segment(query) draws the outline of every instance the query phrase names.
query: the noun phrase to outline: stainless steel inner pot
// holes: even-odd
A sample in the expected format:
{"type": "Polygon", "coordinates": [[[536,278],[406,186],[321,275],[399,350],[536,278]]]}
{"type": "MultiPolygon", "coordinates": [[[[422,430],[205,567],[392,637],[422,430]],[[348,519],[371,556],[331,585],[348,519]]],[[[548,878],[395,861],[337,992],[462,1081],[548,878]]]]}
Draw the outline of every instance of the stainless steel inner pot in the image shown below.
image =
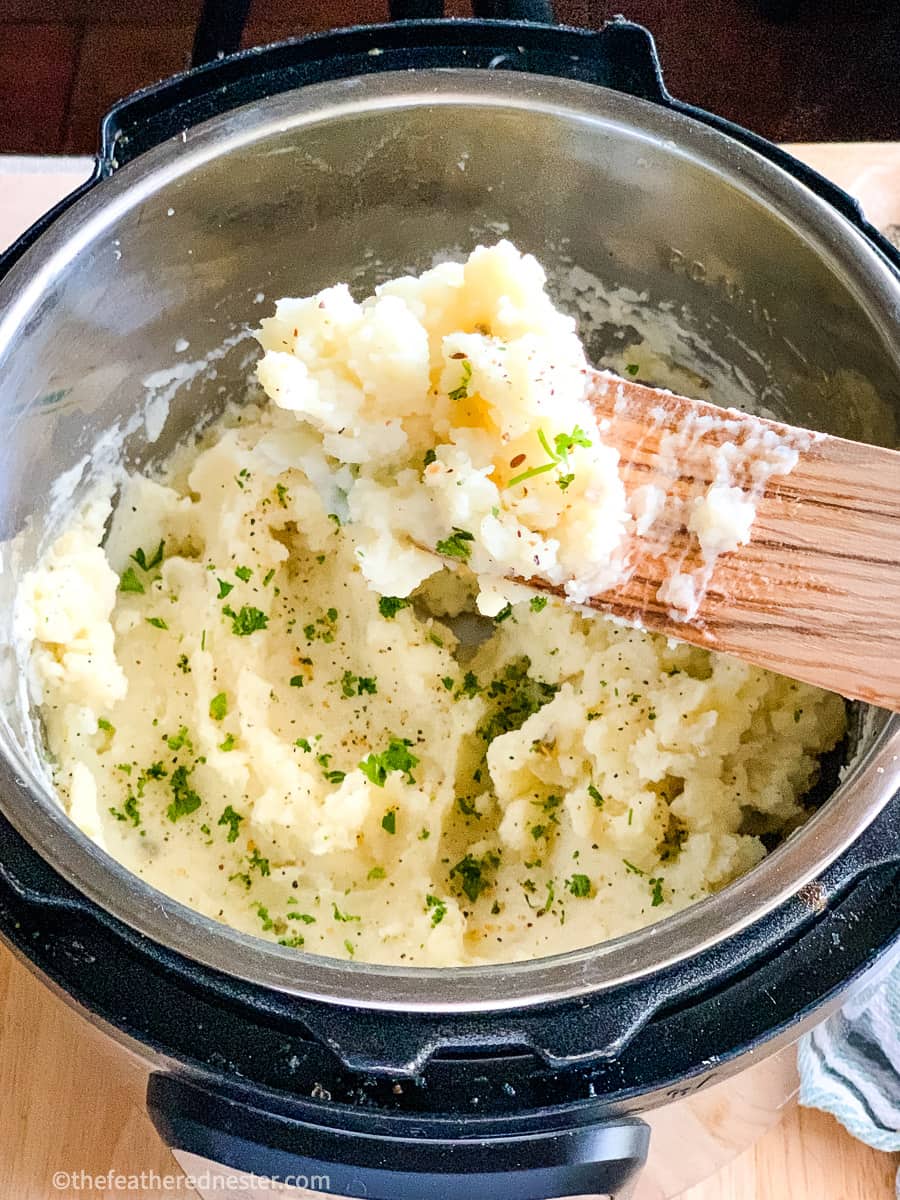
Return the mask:
{"type": "Polygon", "coordinates": [[[900,283],[877,252],[833,209],[766,159],[691,119],[595,86],[529,75],[463,71],[391,73],[318,85],[259,102],[198,127],[140,157],[86,195],[24,256],[0,287],[0,540],[0,580],[0,674],[2,690],[0,809],[64,877],[126,924],[208,966],[288,992],[371,1007],[440,1010],[498,1009],[607,988],[685,959],[753,922],[806,884],[847,848],[900,785],[900,722],[879,712],[857,713],[855,741],[841,784],[817,815],[758,867],[722,892],[650,928],[598,946],[533,962],[445,971],[384,967],[318,958],[247,937],[192,912],[143,884],[97,848],[66,818],[37,759],[9,618],[15,584],[110,455],[93,453],[102,433],[120,430],[128,465],[146,464],[165,455],[182,435],[242,389],[255,344],[241,336],[281,294],[303,294],[341,279],[363,290],[378,279],[505,234],[546,263],[562,300],[577,310],[592,353],[611,353],[639,340],[712,384],[712,399],[758,403],[781,418],[847,436],[891,444],[900,412],[900,283]]]}

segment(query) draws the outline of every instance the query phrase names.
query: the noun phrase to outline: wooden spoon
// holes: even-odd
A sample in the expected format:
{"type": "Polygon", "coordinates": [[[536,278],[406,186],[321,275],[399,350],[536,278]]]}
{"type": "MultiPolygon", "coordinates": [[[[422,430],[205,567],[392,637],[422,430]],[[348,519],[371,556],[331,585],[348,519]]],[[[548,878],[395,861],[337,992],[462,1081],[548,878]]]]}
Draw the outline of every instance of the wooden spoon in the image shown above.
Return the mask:
{"type": "MultiPolygon", "coordinates": [[[[630,500],[665,494],[663,507],[643,537],[635,535],[624,551],[628,575],[623,583],[586,601],[591,607],[705,648],[732,654],[764,668],[900,712],[900,452],[795,429],[596,372],[591,381],[590,398],[606,441],[620,450],[620,471],[630,500]],[[706,562],[696,536],[686,527],[693,504],[716,480],[717,450],[728,443],[738,447],[731,481],[753,494],[757,508],[748,543],[706,562]],[[796,449],[797,462],[787,474],[768,473],[756,453],[762,444],[796,449]],[[680,588],[683,596],[695,592],[698,607],[688,620],[671,583],[673,576],[691,580],[680,588]],[[660,493],[637,492],[649,485],[660,493]]],[[[541,591],[559,590],[536,578],[522,581],[541,591]]]]}

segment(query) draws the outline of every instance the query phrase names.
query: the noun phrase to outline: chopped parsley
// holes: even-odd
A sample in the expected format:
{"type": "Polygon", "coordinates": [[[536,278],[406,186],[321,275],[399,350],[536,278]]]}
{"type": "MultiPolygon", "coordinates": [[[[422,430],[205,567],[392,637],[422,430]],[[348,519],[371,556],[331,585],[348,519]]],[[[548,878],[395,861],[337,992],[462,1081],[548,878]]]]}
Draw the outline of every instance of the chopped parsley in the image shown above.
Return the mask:
{"type": "Polygon", "coordinates": [[[101,717],[97,719],[97,728],[112,737],[116,732],[115,728],[108,719],[101,717]]]}
{"type": "Polygon", "coordinates": [[[151,571],[161,564],[164,556],[164,540],[161,540],[153,554],[149,559],[142,548],[138,548],[130,557],[135,562],[146,572],[151,571]]]}
{"type": "Polygon", "coordinates": [[[473,698],[480,693],[482,689],[476,676],[472,671],[467,671],[464,676],[462,684],[458,693],[468,698],[473,698]]]}
{"type": "Polygon", "coordinates": [[[597,808],[602,809],[605,803],[604,798],[597,788],[593,784],[589,784],[587,788],[588,795],[590,796],[597,808]]]}
{"type": "Polygon", "coordinates": [[[223,599],[227,597],[234,587],[232,583],[219,579],[217,579],[219,587],[218,599],[223,599]]]}
{"type": "Polygon", "coordinates": [[[253,906],[256,910],[261,922],[262,930],[266,932],[274,928],[274,921],[271,919],[268,908],[260,902],[256,902],[253,906]]]}
{"type": "Polygon", "coordinates": [[[342,695],[346,698],[368,694],[377,694],[377,682],[375,678],[358,676],[348,669],[344,671],[341,682],[342,695]]]}
{"type": "Polygon", "coordinates": [[[512,616],[512,605],[508,602],[493,618],[494,622],[498,624],[506,620],[512,616]]]}
{"type": "Polygon", "coordinates": [[[211,718],[217,721],[221,721],[227,715],[228,707],[227,695],[223,691],[214,697],[210,702],[209,707],[209,714],[211,718]]]}
{"type": "Polygon", "coordinates": [[[408,606],[410,601],[406,598],[383,596],[379,598],[378,605],[380,615],[386,619],[393,619],[400,610],[408,606]]]}
{"type": "MultiPolygon", "coordinates": [[[[287,919],[292,920],[298,920],[305,924],[309,924],[316,923],[316,918],[310,914],[295,912],[291,912],[287,914],[287,919]]],[[[290,903],[291,899],[287,902],[290,903]]]]}
{"type": "Polygon", "coordinates": [[[416,783],[411,773],[412,768],[418,764],[419,759],[408,750],[413,743],[406,739],[391,737],[388,748],[380,754],[370,753],[358,766],[375,786],[384,787],[389,772],[398,771],[404,773],[408,784],[416,783]]]}
{"type": "Polygon", "coordinates": [[[177,752],[183,747],[187,748],[189,753],[193,753],[193,746],[186,726],[181,726],[177,734],[173,735],[169,735],[164,738],[168,747],[173,751],[177,752]]]}
{"type": "Polygon", "coordinates": [[[501,734],[519,729],[529,717],[555,696],[558,687],[529,675],[530,659],[525,655],[510,662],[490,684],[487,690],[487,697],[494,702],[491,713],[476,732],[488,743],[501,734]]]}
{"type": "Polygon", "coordinates": [[[266,629],[268,624],[268,616],[257,608],[245,605],[236,614],[230,606],[225,605],[222,610],[224,614],[232,620],[232,632],[238,636],[247,636],[255,632],[266,629]]]}
{"type": "Polygon", "coordinates": [[[591,896],[591,885],[589,877],[583,874],[573,874],[566,882],[566,886],[572,895],[578,898],[585,898],[591,896]]]}
{"type": "Polygon", "coordinates": [[[323,615],[316,619],[315,623],[310,623],[304,626],[303,633],[309,643],[319,638],[325,645],[334,643],[336,625],[339,615],[337,609],[331,607],[323,615]]]}
{"type": "Polygon", "coordinates": [[[172,800],[166,811],[169,820],[175,822],[181,817],[196,811],[201,806],[201,798],[191,787],[189,781],[191,772],[182,764],[173,771],[169,781],[172,795],[172,800]]]}
{"type": "Polygon", "coordinates": [[[123,592],[131,592],[141,594],[145,592],[144,586],[138,577],[133,567],[129,566],[123,573],[120,578],[119,585],[119,590],[123,592]]]}
{"type": "Polygon", "coordinates": [[[304,677],[298,674],[291,677],[288,684],[292,687],[301,688],[304,686],[304,677]]]}
{"type": "Polygon", "coordinates": [[[423,468],[426,468],[437,460],[436,452],[434,448],[430,448],[426,453],[423,460],[423,468]]]}
{"type": "Polygon", "coordinates": [[[307,738],[301,737],[296,740],[294,745],[308,753],[312,752],[312,746],[307,738]]]}
{"type": "Polygon", "coordinates": [[[469,394],[468,388],[471,381],[473,370],[472,365],[469,359],[464,359],[462,363],[462,373],[460,382],[458,386],[447,393],[451,400],[456,401],[468,398],[469,394]]]}
{"type": "Polygon", "coordinates": [[[267,587],[274,577],[275,573],[275,568],[271,568],[266,574],[263,578],[262,583],[263,587],[267,587]]]}
{"type": "Polygon", "coordinates": [[[530,599],[529,604],[530,611],[537,613],[543,610],[547,605],[548,601],[545,596],[535,596],[530,599]]]}
{"type": "Polygon", "coordinates": [[[339,922],[360,922],[361,916],[342,912],[333,901],[332,906],[334,919],[339,922]]]}
{"type": "Polygon", "coordinates": [[[371,868],[367,875],[367,880],[378,880],[386,878],[386,872],[384,868],[380,866],[376,866],[371,868]]]}
{"type": "Polygon", "coordinates": [[[167,622],[163,619],[158,617],[149,617],[145,619],[148,624],[156,628],[163,630],[168,630],[167,622]]]}
{"type": "Polygon", "coordinates": [[[233,807],[229,804],[223,811],[217,822],[219,826],[228,826],[227,842],[232,843],[237,840],[239,833],[239,825],[244,820],[243,816],[235,811],[233,807]]]}
{"type": "Polygon", "coordinates": [[[664,903],[663,888],[664,880],[659,877],[649,879],[649,884],[651,888],[651,907],[658,907],[664,903]]]}
{"type": "Polygon", "coordinates": [[[248,857],[248,864],[250,868],[259,870],[260,875],[266,877],[271,875],[270,863],[268,859],[260,855],[258,850],[255,847],[252,852],[248,857]]]}
{"type": "Polygon", "coordinates": [[[638,374],[640,369],[639,364],[626,364],[625,370],[628,375],[635,378],[638,374]]]}
{"type": "Polygon", "coordinates": [[[474,535],[470,532],[454,527],[451,535],[437,542],[436,547],[436,553],[449,557],[457,558],[466,561],[471,557],[471,547],[470,543],[474,542],[474,535]]]}
{"type": "Polygon", "coordinates": [[[233,750],[236,744],[236,738],[232,733],[228,733],[222,743],[219,744],[218,748],[220,751],[227,752],[233,750]]]}
{"type": "Polygon", "coordinates": [[[628,872],[641,876],[645,876],[645,871],[638,867],[627,859],[623,859],[622,861],[628,872]]]}
{"type": "Polygon", "coordinates": [[[353,945],[349,939],[344,939],[344,947],[348,954],[351,958],[355,957],[355,949],[353,945]]]}
{"type": "Polygon", "coordinates": [[[290,497],[287,487],[282,483],[278,482],[276,485],[274,490],[279,504],[282,508],[287,508],[290,497]]]}
{"type": "Polygon", "coordinates": [[[569,455],[576,446],[587,448],[593,445],[579,425],[575,425],[571,433],[562,433],[555,435],[552,448],[542,428],[537,431],[538,439],[549,460],[541,465],[529,468],[510,479],[506,487],[513,487],[530,479],[554,470],[558,472],[557,483],[564,492],[575,478],[569,471],[569,455]]]}
{"type": "Polygon", "coordinates": [[[493,851],[489,851],[478,859],[469,852],[449,871],[450,880],[458,880],[459,886],[468,899],[474,903],[485,890],[491,886],[491,882],[486,876],[487,871],[495,870],[499,865],[500,855],[493,851]]]}
{"type": "Polygon", "coordinates": [[[306,943],[302,934],[294,934],[289,936],[278,939],[278,944],[290,948],[300,948],[306,943]]]}
{"type": "Polygon", "coordinates": [[[134,827],[138,827],[141,823],[141,818],[137,798],[132,792],[129,792],[121,810],[111,806],[109,809],[110,814],[118,821],[129,821],[134,827]]]}
{"type": "Polygon", "coordinates": [[[234,573],[238,579],[244,582],[248,582],[252,576],[253,572],[252,569],[246,566],[240,566],[235,569],[234,573]]]}
{"type": "Polygon", "coordinates": [[[426,911],[430,911],[431,915],[431,923],[433,927],[441,923],[447,912],[447,907],[445,902],[436,896],[430,894],[426,896],[426,911]]]}
{"type": "Polygon", "coordinates": [[[392,835],[396,834],[396,809],[391,808],[382,816],[381,827],[388,833],[392,835]]]}

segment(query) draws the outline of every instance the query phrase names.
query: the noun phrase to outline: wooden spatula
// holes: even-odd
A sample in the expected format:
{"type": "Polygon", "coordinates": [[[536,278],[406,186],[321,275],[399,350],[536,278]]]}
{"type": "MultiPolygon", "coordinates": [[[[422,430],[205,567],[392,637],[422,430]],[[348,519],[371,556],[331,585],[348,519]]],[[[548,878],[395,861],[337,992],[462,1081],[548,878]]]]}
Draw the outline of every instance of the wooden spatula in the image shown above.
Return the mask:
{"type": "MultiPolygon", "coordinates": [[[[633,500],[639,488],[658,488],[661,492],[642,492],[638,499],[666,494],[660,512],[643,537],[635,536],[626,550],[627,581],[587,601],[592,607],[699,646],[720,651],[844,695],[900,711],[900,452],[799,430],[654,389],[598,371],[590,383],[591,400],[606,441],[618,448],[627,495],[633,500]],[[692,505],[716,480],[716,450],[729,442],[739,447],[732,482],[756,493],[757,512],[748,543],[707,562],[687,524],[692,505]],[[753,448],[765,444],[798,449],[797,462],[788,473],[753,479],[753,448]],[[692,591],[698,606],[688,620],[692,591]]],[[[523,581],[539,590],[555,590],[539,579],[523,581]]]]}

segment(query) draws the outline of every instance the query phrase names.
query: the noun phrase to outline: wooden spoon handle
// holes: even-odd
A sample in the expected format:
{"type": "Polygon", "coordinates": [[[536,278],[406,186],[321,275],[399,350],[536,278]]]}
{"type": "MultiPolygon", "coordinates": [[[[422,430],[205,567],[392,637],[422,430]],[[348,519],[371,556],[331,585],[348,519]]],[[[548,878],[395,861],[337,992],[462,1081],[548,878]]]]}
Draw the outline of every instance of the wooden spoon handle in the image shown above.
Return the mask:
{"type": "MultiPolygon", "coordinates": [[[[756,664],[845,695],[900,711],[900,452],[826,436],[821,436],[802,451],[790,474],[770,477],[759,501],[749,543],[716,559],[696,619],[687,622],[676,619],[657,594],[667,564],[649,554],[639,561],[630,581],[589,601],[591,605],[691,643],[733,654],[756,664]]],[[[632,484],[652,469],[654,444],[646,445],[648,392],[659,402],[659,394],[626,381],[623,394],[635,402],[623,405],[621,387],[617,405],[609,395],[595,398],[598,417],[612,417],[609,439],[619,447],[632,484]]],[[[685,415],[705,412],[726,422],[728,412],[665,394],[666,420],[677,424],[685,415]]],[[[772,431],[790,433],[789,427],[763,422],[772,431]]]]}

